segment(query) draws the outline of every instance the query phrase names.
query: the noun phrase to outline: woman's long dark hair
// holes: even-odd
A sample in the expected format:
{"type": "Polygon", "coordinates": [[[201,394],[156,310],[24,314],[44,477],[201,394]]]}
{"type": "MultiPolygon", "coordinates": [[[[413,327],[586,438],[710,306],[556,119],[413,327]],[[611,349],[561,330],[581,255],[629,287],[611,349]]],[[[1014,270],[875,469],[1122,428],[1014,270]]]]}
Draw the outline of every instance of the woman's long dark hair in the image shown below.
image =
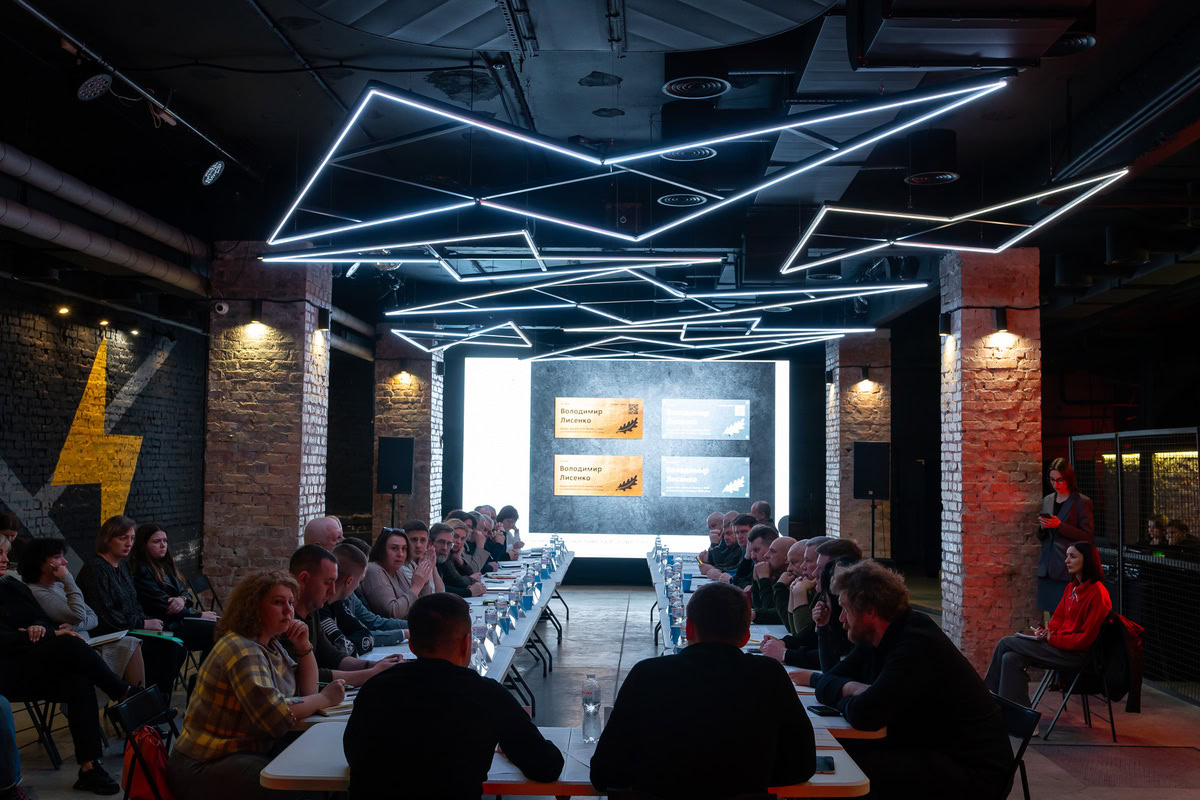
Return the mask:
{"type": "Polygon", "coordinates": [[[840,625],[841,608],[837,594],[830,590],[835,570],[839,567],[848,567],[860,560],[849,556],[844,556],[837,559],[830,559],[823,568],[820,578],[820,584],[822,588],[821,595],[830,609],[830,624],[840,625]]]}
{"type": "Polygon", "coordinates": [[[1083,560],[1083,566],[1078,578],[1080,584],[1085,584],[1092,581],[1102,581],[1104,576],[1099,552],[1093,543],[1083,541],[1072,542],[1071,547],[1075,548],[1083,560]]]}
{"type": "Polygon", "coordinates": [[[1047,471],[1047,475],[1052,471],[1059,471],[1066,481],[1068,488],[1068,493],[1071,494],[1078,492],[1076,477],[1073,467],[1067,459],[1060,457],[1052,461],[1047,471]]]}
{"type": "Polygon", "coordinates": [[[147,549],[147,543],[150,537],[162,530],[165,534],[165,527],[152,521],[136,527],[135,539],[130,558],[135,571],[139,565],[146,565],[151,571],[159,583],[165,583],[165,576],[169,574],[177,581],[183,582],[175,563],[168,543],[167,551],[162,559],[155,559],[151,557],[147,549]]]}
{"type": "Polygon", "coordinates": [[[406,544],[406,553],[408,552],[409,542],[407,534],[403,528],[383,528],[381,534],[377,537],[375,542],[371,548],[369,556],[369,561],[382,564],[385,560],[387,552],[387,544],[389,539],[395,536],[403,538],[406,544]]]}

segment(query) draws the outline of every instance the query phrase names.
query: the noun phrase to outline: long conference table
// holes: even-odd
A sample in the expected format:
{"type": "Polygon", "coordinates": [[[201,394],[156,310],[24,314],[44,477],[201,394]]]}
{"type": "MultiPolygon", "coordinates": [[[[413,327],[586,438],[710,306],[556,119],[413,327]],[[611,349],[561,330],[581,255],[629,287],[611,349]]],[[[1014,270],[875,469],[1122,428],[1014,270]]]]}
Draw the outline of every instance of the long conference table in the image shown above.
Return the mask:
{"type": "MultiPolygon", "coordinates": [[[[301,723],[302,734],[260,773],[260,785],[273,790],[341,792],[349,789],[349,770],[342,743],[347,715],[324,717],[316,714],[301,723]]],[[[564,768],[557,781],[547,783],[530,781],[503,754],[497,753],[482,788],[483,795],[590,796],[598,794],[590,781],[590,760],[595,746],[584,742],[579,728],[538,727],[544,737],[556,744],[564,756],[564,768]]],[[[552,669],[552,655],[535,628],[543,620],[558,628],[561,642],[561,626],[547,605],[552,598],[562,599],[556,590],[574,556],[570,554],[544,585],[532,608],[500,641],[483,675],[502,682],[524,700],[523,690],[533,694],[511,661],[518,652],[527,651],[547,669],[552,669]]],[[[814,717],[813,724],[818,754],[834,758],[834,773],[816,775],[804,783],[770,789],[778,797],[857,797],[869,792],[869,780],[836,740],[846,737],[840,725],[827,723],[831,718],[814,717]]],[[[656,565],[649,559],[660,609],[667,609],[665,587],[656,565]]],[[[375,660],[394,653],[411,658],[407,645],[376,649],[363,657],[375,660]]],[[[765,633],[782,636],[783,626],[752,626],[752,639],[765,633]]],[[[487,594],[478,598],[467,598],[473,612],[495,596],[487,594]]],[[[523,560],[513,572],[522,570],[527,561],[523,560]]],[[[810,696],[807,704],[816,703],[810,696]]]]}

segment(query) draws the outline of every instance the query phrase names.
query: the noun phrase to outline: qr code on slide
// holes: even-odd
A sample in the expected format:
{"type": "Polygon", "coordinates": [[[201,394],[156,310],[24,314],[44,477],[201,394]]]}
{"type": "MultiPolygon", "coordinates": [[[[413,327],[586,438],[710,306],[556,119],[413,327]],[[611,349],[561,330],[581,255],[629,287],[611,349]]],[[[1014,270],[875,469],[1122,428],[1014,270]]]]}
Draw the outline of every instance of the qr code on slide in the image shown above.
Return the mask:
{"type": "Polygon", "coordinates": [[[633,414],[637,414],[639,411],[639,404],[635,403],[629,403],[628,406],[628,413],[633,414]]]}

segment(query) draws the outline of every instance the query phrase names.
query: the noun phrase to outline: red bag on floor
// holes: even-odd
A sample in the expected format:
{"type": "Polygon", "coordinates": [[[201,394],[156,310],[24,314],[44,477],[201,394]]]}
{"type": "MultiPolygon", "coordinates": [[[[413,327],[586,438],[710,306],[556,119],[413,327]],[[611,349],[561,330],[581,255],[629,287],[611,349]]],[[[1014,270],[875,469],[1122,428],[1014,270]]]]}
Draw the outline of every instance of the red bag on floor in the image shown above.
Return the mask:
{"type": "Polygon", "coordinates": [[[149,725],[145,725],[134,732],[132,744],[127,742],[124,755],[121,784],[123,788],[128,786],[128,797],[132,800],[176,800],[166,780],[168,755],[166,747],[158,731],[149,725]],[[134,748],[137,749],[140,759],[135,758],[134,748]]]}

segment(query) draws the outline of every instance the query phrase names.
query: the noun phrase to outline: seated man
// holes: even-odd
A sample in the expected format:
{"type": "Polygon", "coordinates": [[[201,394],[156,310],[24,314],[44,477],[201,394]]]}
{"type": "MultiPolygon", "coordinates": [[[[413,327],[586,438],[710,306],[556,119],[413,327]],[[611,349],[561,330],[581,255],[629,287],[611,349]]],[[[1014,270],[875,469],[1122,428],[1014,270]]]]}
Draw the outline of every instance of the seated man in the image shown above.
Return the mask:
{"type": "MultiPolygon", "coordinates": [[[[388,656],[374,663],[355,657],[351,648],[341,639],[331,640],[327,631],[336,630],[336,622],[331,628],[326,622],[332,615],[324,607],[338,592],[338,562],[334,555],[319,545],[302,545],[293,555],[289,564],[289,570],[300,587],[294,599],[294,614],[296,619],[305,621],[308,631],[308,640],[314,652],[318,668],[318,681],[325,684],[341,678],[349,686],[360,686],[373,676],[401,660],[398,656],[388,656]]],[[[279,639],[294,661],[299,659],[295,647],[285,636],[279,639]]]]}
{"type": "Polygon", "coordinates": [[[321,626],[331,642],[351,655],[359,656],[373,649],[377,645],[368,627],[358,620],[350,610],[348,601],[358,587],[366,570],[368,558],[358,549],[344,541],[334,547],[332,552],[338,562],[338,574],[333,597],[320,613],[321,626]]]}
{"type": "MultiPolygon", "coordinates": [[[[407,620],[393,619],[376,614],[368,608],[360,582],[345,601],[347,611],[370,632],[375,646],[382,647],[402,644],[407,638],[407,620]]],[[[361,539],[347,536],[342,543],[360,551],[365,557],[369,557],[370,546],[361,539]]]]}
{"type": "MultiPolygon", "coordinates": [[[[765,500],[756,501],[752,504],[750,514],[755,517],[758,522],[771,524],[772,520],[772,510],[770,504],[765,500]]],[[[786,534],[785,530],[781,532],[786,534]]]]}
{"type": "Polygon", "coordinates": [[[789,634],[797,632],[794,622],[795,610],[795,595],[803,595],[804,583],[804,556],[807,540],[793,541],[786,553],[785,570],[778,578],[772,588],[776,610],[789,634]]]}
{"type": "MultiPolygon", "coordinates": [[[[769,635],[763,637],[762,653],[781,661],[786,665],[814,669],[820,667],[819,652],[819,642],[816,629],[812,622],[811,612],[816,580],[817,548],[832,539],[823,535],[806,540],[802,558],[796,566],[798,578],[790,584],[788,601],[794,631],[781,640],[769,635]]],[[[800,555],[798,550],[793,559],[793,564],[800,555]]]]}
{"type": "Polygon", "coordinates": [[[870,779],[872,798],[910,798],[916,786],[945,798],[1006,798],[1012,752],[1000,709],[971,664],[930,618],[909,608],[908,592],[902,577],[872,559],[835,570],[831,587],[842,607],[841,620],[855,646],[848,656],[827,673],[800,670],[790,676],[795,683],[814,686],[819,702],[839,709],[854,729],[872,731],[887,727],[887,738],[876,740],[843,739],[844,747],[870,779]]]}
{"type": "Polygon", "coordinates": [[[816,770],[813,727],[779,663],[740,651],[749,638],[750,615],[743,591],[717,582],[698,588],[687,605],[686,635],[690,644],[682,653],[639,661],[627,675],[591,760],[591,781],[602,794],[617,789],[631,789],[662,798],[721,798],[765,793],[768,787],[797,784],[809,779],[816,770]],[[679,711],[679,699],[708,697],[718,685],[736,694],[736,702],[710,704],[703,713],[703,725],[679,711]],[[713,732],[752,731],[753,748],[714,761],[713,732]]]}
{"type": "MultiPolygon", "coordinates": [[[[747,514],[735,516],[730,522],[737,544],[743,552],[743,556],[736,566],[719,569],[714,565],[705,565],[701,571],[709,578],[726,583],[731,583],[739,588],[745,588],[749,586],[753,578],[752,574],[754,563],[749,556],[749,534],[753,527],[758,524],[754,517],[747,514]]],[[[729,520],[729,513],[725,518],[729,520]]]]}
{"type": "Polygon", "coordinates": [[[711,555],[713,551],[723,546],[723,541],[721,536],[723,515],[719,512],[712,512],[708,517],[706,523],[706,527],[709,533],[710,543],[708,550],[703,551],[699,554],[699,558],[702,563],[711,563],[711,555]]]}
{"type": "Polygon", "coordinates": [[[436,567],[444,585],[445,591],[465,597],[472,596],[481,596],[484,592],[483,584],[479,579],[463,576],[454,566],[451,560],[451,553],[454,537],[454,530],[450,525],[443,523],[435,523],[430,528],[430,535],[436,556],[436,567]]]}
{"type": "Polygon", "coordinates": [[[316,518],[308,522],[304,529],[304,543],[319,545],[331,552],[335,546],[344,540],[343,529],[339,519],[332,516],[325,516],[316,518]]]}
{"type": "Polygon", "coordinates": [[[346,727],[342,743],[350,769],[350,800],[399,797],[479,798],[498,744],[506,757],[532,781],[549,782],[559,777],[565,760],[555,745],[545,739],[512,695],[497,681],[483,677],[469,668],[472,643],[470,610],[463,599],[445,592],[419,598],[408,613],[412,649],[418,659],[393,667],[361,689],[346,727]]]}
{"type": "Polygon", "coordinates": [[[751,586],[751,598],[754,624],[783,624],[783,619],[778,615],[775,597],[775,588],[786,569],[787,553],[796,540],[789,537],[780,537],[773,527],[761,523],[751,531],[751,546],[754,551],[764,551],[758,556],[753,573],[753,582],[751,586]]]}

